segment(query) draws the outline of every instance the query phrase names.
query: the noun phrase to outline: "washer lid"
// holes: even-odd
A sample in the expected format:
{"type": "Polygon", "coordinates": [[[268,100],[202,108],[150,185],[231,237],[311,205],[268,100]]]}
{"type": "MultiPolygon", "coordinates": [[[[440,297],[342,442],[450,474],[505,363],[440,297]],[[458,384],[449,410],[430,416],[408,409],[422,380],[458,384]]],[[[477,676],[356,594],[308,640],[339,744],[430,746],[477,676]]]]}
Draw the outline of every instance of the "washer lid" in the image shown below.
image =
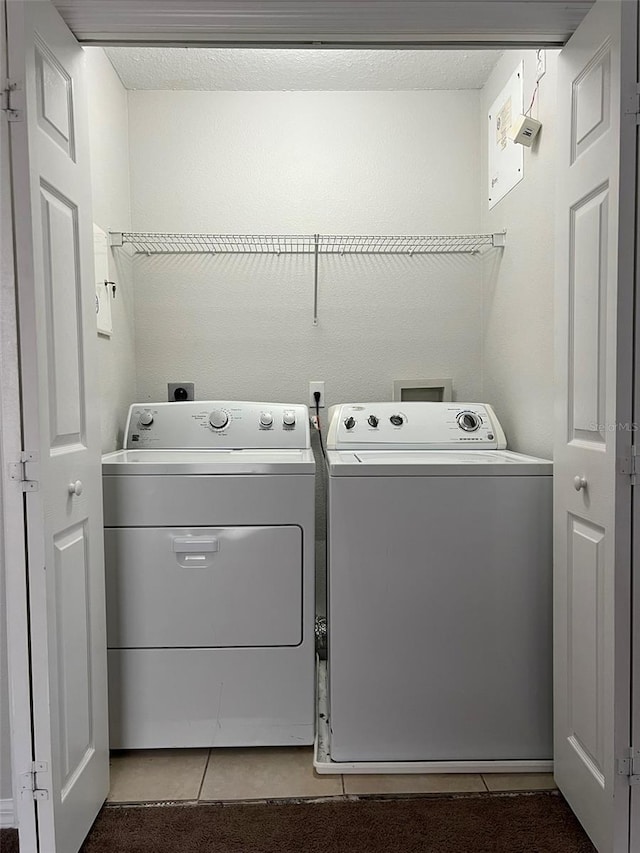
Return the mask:
{"type": "Polygon", "coordinates": [[[215,475],[219,474],[232,475],[248,475],[314,474],[315,470],[315,460],[311,449],[297,450],[237,450],[122,450],[107,454],[102,457],[102,471],[104,476],[113,475],[215,475]]]}
{"type": "Polygon", "coordinates": [[[356,452],[332,451],[327,452],[327,462],[330,476],[505,476],[547,476],[552,474],[554,464],[550,461],[508,451],[490,451],[426,450],[422,451],[408,450],[385,450],[375,451],[365,450],[356,452]]]}

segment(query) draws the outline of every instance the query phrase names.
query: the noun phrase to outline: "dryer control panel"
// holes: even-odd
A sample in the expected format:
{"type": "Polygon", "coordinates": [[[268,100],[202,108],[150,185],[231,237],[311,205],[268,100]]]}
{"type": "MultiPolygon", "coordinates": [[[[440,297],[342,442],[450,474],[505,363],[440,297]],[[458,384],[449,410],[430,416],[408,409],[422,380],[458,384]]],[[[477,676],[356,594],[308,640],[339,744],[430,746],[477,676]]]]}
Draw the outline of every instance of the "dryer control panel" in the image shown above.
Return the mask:
{"type": "Polygon", "coordinates": [[[448,402],[382,402],[374,403],[347,404],[333,407],[330,411],[330,423],[326,446],[333,450],[378,449],[414,450],[419,449],[506,449],[506,439],[493,409],[489,404],[448,402]]]}
{"type": "Polygon", "coordinates": [[[310,447],[309,415],[307,406],[294,404],[227,401],[189,401],[185,402],[139,403],[130,407],[126,428],[125,449],[305,449],[310,447]]]}

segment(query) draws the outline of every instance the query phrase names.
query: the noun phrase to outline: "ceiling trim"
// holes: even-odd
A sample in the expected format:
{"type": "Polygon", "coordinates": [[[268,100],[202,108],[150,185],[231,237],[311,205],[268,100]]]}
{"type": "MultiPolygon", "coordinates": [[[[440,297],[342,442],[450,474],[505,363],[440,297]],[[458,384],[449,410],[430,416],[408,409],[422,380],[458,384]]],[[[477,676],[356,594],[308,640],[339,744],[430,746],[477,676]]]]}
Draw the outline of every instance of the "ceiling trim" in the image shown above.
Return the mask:
{"type": "Polygon", "coordinates": [[[52,0],[77,39],[84,44],[123,44],[176,46],[192,44],[249,47],[397,48],[404,46],[412,48],[481,46],[485,47],[560,46],[564,44],[593,4],[593,0],[427,0],[152,0],[52,0]]]}
{"type": "Polygon", "coordinates": [[[87,46],[116,47],[120,46],[137,47],[188,47],[192,45],[204,48],[271,49],[305,49],[342,50],[351,49],[384,50],[475,49],[490,50],[543,48],[560,49],[566,44],[567,39],[554,34],[533,35],[525,37],[521,34],[455,37],[450,34],[417,41],[371,40],[324,41],[320,39],[299,41],[293,40],[265,40],[264,36],[249,40],[238,41],[199,33],[197,38],[187,33],[162,33],[152,37],[138,34],[124,36],[119,33],[87,33],[76,37],[80,43],[87,46]]]}

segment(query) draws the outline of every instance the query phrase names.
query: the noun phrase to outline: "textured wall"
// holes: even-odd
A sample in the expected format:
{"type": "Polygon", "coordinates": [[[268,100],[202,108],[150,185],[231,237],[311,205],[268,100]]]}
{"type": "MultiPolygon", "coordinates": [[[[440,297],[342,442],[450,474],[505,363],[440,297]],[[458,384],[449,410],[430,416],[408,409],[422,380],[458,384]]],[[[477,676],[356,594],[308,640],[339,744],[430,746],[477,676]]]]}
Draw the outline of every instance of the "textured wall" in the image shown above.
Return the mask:
{"type": "MultiPolygon", "coordinates": [[[[106,56],[101,48],[87,48],[85,52],[91,95],[89,112],[94,222],[105,230],[127,230],[130,225],[129,159],[127,93],[106,56]]],[[[110,257],[110,278],[117,283],[116,298],[112,302],[113,335],[109,337],[99,336],[100,395],[103,451],[107,452],[122,446],[122,435],[127,409],[136,396],[133,294],[131,261],[121,253],[110,257]]]]}
{"type": "MultiPolygon", "coordinates": [[[[153,92],[130,92],[132,217],[134,230],[239,233],[411,234],[476,232],[479,225],[479,92],[153,92]]],[[[135,261],[137,374],[139,399],[165,399],[167,380],[195,380],[197,397],[307,401],[309,379],[325,379],[327,402],[389,398],[392,379],[452,375],[458,399],[477,399],[480,391],[480,260],[468,256],[320,258],[319,326],[312,327],[313,263],[309,256],[257,256],[138,256],[135,261]]]]}
{"type": "Polygon", "coordinates": [[[507,246],[501,258],[495,253],[483,260],[483,396],[495,406],[512,449],[548,457],[552,455],[553,381],[553,324],[555,176],[555,152],[556,51],[547,51],[547,73],[542,79],[532,115],[542,121],[543,126],[532,148],[524,151],[524,179],[489,212],[487,201],[487,116],[489,108],[520,61],[524,60],[524,101],[527,110],[535,83],[535,50],[504,54],[482,91],[481,102],[482,152],[482,228],[491,231],[507,229],[507,246]]]}

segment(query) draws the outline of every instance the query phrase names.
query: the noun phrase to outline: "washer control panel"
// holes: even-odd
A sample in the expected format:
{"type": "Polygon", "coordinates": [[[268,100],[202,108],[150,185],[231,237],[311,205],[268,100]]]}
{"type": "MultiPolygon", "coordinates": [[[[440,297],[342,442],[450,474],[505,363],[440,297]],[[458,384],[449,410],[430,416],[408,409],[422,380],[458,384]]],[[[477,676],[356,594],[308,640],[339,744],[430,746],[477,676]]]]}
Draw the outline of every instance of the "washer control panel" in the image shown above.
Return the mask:
{"type": "Polygon", "coordinates": [[[189,401],[183,402],[134,404],[130,408],[126,426],[126,449],[305,449],[310,447],[309,415],[307,406],[291,404],[227,401],[189,401]]]}
{"type": "Polygon", "coordinates": [[[488,404],[440,402],[382,402],[378,403],[347,404],[334,407],[330,410],[330,424],[326,443],[329,449],[460,449],[506,449],[506,441],[503,431],[492,408],[488,404]]]}

